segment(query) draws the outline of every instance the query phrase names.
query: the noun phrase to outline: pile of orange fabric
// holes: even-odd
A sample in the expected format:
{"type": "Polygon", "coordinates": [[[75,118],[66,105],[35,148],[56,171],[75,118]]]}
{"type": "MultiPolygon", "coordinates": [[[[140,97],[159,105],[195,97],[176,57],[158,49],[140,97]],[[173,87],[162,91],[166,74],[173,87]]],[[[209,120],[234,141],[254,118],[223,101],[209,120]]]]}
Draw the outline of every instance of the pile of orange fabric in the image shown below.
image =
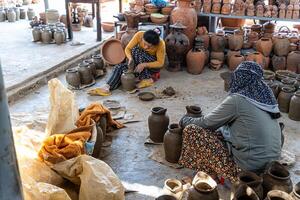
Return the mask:
{"type": "Polygon", "coordinates": [[[89,139],[91,135],[92,127],[94,126],[94,122],[98,122],[101,117],[105,116],[107,120],[107,128],[123,128],[124,125],[112,119],[110,111],[102,105],[98,103],[93,103],[86,108],[81,114],[79,118],[76,123],[77,128],[66,134],[55,134],[50,136],[44,141],[42,146],[38,154],[39,157],[42,161],[54,164],[80,155],[85,154],[85,144],[89,139]]]}

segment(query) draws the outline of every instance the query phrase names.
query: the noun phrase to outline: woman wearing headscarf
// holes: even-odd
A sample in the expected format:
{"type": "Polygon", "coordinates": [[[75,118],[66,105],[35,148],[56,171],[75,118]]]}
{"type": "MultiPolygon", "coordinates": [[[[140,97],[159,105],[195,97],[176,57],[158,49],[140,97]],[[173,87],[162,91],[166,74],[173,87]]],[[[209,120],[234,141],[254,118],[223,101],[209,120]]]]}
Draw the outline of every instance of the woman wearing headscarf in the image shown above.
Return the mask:
{"type": "Polygon", "coordinates": [[[233,72],[231,80],[229,94],[224,101],[209,113],[199,118],[192,118],[185,115],[180,121],[181,126],[185,128],[183,134],[183,144],[182,151],[179,163],[185,167],[199,171],[203,171],[213,176],[221,176],[235,182],[237,173],[241,170],[247,170],[257,172],[261,172],[266,166],[271,161],[279,159],[281,150],[281,130],[277,120],[280,116],[277,102],[271,90],[263,81],[263,70],[257,63],[247,61],[240,64],[237,69],[233,72]]]}

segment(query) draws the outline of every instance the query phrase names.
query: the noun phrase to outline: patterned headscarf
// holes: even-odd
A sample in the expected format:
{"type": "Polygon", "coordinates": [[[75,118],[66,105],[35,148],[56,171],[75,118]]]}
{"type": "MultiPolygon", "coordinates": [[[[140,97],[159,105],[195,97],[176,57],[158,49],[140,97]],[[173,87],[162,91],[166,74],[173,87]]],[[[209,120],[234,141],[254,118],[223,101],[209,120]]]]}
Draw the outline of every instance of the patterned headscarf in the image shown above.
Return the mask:
{"type": "Polygon", "coordinates": [[[249,61],[245,61],[240,64],[237,69],[233,72],[230,87],[230,95],[234,94],[242,96],[246,98],[247,100],[263,110],[274,113],[279,113],[278,105],[275,97],[270,87],[266,85],[266,84],[263,80],[263,71],[260,65],[255,62],[249,61]]]}

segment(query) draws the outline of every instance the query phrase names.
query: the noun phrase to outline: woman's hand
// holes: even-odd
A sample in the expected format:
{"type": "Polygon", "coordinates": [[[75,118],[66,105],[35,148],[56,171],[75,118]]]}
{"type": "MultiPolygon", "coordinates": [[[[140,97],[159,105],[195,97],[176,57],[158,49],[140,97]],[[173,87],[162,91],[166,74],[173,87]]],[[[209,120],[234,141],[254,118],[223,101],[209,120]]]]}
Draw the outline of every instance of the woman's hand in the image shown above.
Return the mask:
{"type": "Polygon", "coordinates": [[[141,63],[137,65],[135,69],[135,72],[140,73],[146,68],[146,63],[141,63]]]}

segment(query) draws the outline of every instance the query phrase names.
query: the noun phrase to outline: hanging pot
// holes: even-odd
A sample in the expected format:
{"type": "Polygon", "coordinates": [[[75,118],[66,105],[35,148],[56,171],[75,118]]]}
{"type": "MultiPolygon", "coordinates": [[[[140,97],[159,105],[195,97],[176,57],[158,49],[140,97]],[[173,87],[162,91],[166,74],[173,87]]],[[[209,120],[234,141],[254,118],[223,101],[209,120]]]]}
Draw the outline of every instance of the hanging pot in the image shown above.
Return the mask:
{"type": "Polygon", "coordinates": [[[168,162],[173,163],[178,163],[179,157],[180,159],[182,144],[182,128],[178,125],[180,124],[170,124],[168,128],[168,132],[164,135],[164,139],[163,140],[164,144],[165,158],[168,162]]]}
{"type": "Polygon", "coordinates": [[[152,109],[152,114],[149,116],[148,121],[148,126],[150,134],[150,139],[154,142],[158,143],[162,143],[165,134],[168,129],[169,122],[169,118],[167,114],[166,116],[167,109],[160,107],[155,107],[153,108],[152,109]]]}

